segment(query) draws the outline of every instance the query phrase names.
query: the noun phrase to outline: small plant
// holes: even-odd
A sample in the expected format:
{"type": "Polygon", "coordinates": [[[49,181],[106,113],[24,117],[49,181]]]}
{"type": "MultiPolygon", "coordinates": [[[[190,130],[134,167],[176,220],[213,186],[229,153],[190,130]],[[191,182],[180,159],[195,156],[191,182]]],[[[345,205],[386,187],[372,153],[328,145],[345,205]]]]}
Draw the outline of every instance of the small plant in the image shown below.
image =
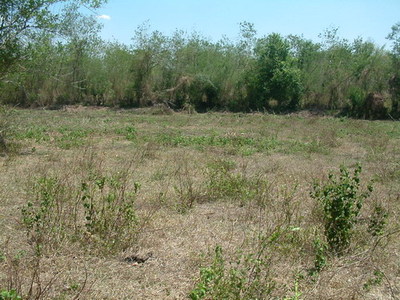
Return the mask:
{"type": "Polygon", "coordinates": [[[234,162],[230,161],[223,160],[219,160],[212,163],[210,163],[207,169],[208,180],[207,185],[208,192],[212,199],[216,199],[226,197],[230,197],[237,198],[241,197],[244,192],[245,194],[244,185],[244,177],[240,174],[236,174],[232,172],[235,166],[234,162]]]}
{"type": "Polygon", "coordinates": [[[384,277],[384,273],[381,271],[377,269],[373,271],[373,276],[366,281],[363,286],[363,289],[368,292],[373,288],[371,287],[377,286],[381,284],[384,277]]]}
{"type": "Polygon", "coordinates": [[[134,142],[137,138],[137,133],[136,129],[133,125],[129,125],[123,128],[119,128],[114,131],[118,134],[124,135],[126,139],[126,140],[134,142]]]}
{"type": "Polygon", "coordinates": [[[378,236],[382,235],[386,226],[388,217],[388,213],[386,209],[380,205],[378,204],[374,206],[374,210],[373,213],[370,218],[368,228],[368,232],[373,236],[378,236]]]}
{"type": "Polygon", "coordinates": [[[363,204],[364,199],[368,197],[372,191],[372,185],[369,184],[366,192],[360,192],[360,175],[362,168],[357,164],[352,177],[346,167],[341,167],[339,176],[330,173],[328,177],[328,182],[321,184],[315,183],[310,196],[315,199],[322,205],[325,233],[330,251],[337,255],[342,255],[349,246],[351,241],[352,232],[363,204]]]}
{"type": "Polygon", "coordinates": [[[296,278],[292,292],[293,292],[293,296],[287,297],[286,297],[282,300],[300,300],[302,295],[302,291],[301,293],[299,287],[299,282],[297,278],[296,278]]]}
{"type": "Polygon", "coordinates": [[[253,197],[256,190],[256,186],[252,186],[250,182],[243,174],[239,173],[234,173],[233,170],[235,166],[233,162],[229,161],[221,160],[220,161],[216,161],[210,164],[207,169],[208,180],[207,183],[207,188],[209,196],[213,199],[229,198],[233,200],[238,200],[242,201],[253,197]]]}
{"type": "Polygon", "coordinates": [[[314,240],[314,247],[316,254],[315,253],[314,267],[311,272],[311,275],[314,275],[318,273],[326,266],[327,262],[327,254],[328,246],[323,242],[319,239],[318,238],[314,240]]]}
{"type": "Polygon", "coordinates": [[[206,187],[207,193],[210,198],[215,200],[228,199],[231,201],[237,201],[242,206],[250,203],[254,203],[261,207],[265,207],[271,197],[272,185],[265,177],[260,175],[256,176],[248,176],[243,169],[241,172],[235,172],[235,162],[224,160],[218,160],[209,164],[206,170],[207,179],[206,182],[206,187]]]}
{"type": "Polygon", "coordinates": [[[22,300],[22,297],[18,295],[18,293],[14,290],[0,290],[0,300],[22,300]]]}
{"type": "Polygon", "coordinates": [[[38,179],[33,188],[33,199],[27,202],[26,206],[22,208],[22,221],[29,234],[31,242],[35,243],[36,251],[40,252],[43,245],[47,244],[58,245],[64,239],[67,234],[64,229],[66,225],[62,223],[65,219],[65,215],[63,216],[65,209],[65,205],[67,200],[65,187],[61,183],[59,179],[54,177],[43,177],[38,179]]]}
{"type": "Polygon", "coordinates": [[[89,131],[81,128],[74,129],[63,127],[58,130],[61,135],[55,139],[57,146],[62,149],[66,149],[66,150],[84,145],[84,140],[88,135],[89,131]]]}
{"type": "Polygon", "coordinates": [[[270,258],[267,252],[268,247],[278,239],[280,235],[279,230],[267,237],[260,237],[258,247],[254,253],[247,254],[239,253],[233,260],[227,261],[223,254],[222,248],[218,245],[215,249],[214,260],[210,267],[200,268],[200,279],[195,288],[190,292],[189,296],[191,300],[210,299],[267,299],[275,288],[275,283],[270,274],[270,258]]]}
{"type": "Polygon", "coordinates": [[[196,186],[194,179],[194,175],[191,170],[196,168],[191,168],[187,160],[183,160],[177,163],[178,167],[174,175],[175,178],[177,178],[177,183],[174,187],[175,192],[177,196],[176,209],[181,213],[185,213],[193,207],[196,201],[202,197],[200,187],[196,186]]]}

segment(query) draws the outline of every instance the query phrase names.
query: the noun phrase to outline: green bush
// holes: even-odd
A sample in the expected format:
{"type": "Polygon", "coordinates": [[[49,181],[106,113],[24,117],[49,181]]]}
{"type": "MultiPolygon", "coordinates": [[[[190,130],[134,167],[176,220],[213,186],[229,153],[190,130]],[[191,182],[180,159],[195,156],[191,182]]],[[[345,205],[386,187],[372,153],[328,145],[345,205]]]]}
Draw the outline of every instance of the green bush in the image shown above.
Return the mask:
{"type": "Polygon", "coordinates": [[[346,167],[341,167],[339,176],[330,173],[327,182],[321,184],[315,183],[311,193],[311,197],[317,200],[321,206],[322,204],[325,233],[330,251],[337,255],[342,255],[347,248],[349,247],[354,227],[357,222],[357,218],[363,205],[363,201],[369,196],[372,191],[372,186],[370,183],[365,192],[360,192],[360,174],[362,169],[360,165],[356,166],[352,177],[346,167]]]}

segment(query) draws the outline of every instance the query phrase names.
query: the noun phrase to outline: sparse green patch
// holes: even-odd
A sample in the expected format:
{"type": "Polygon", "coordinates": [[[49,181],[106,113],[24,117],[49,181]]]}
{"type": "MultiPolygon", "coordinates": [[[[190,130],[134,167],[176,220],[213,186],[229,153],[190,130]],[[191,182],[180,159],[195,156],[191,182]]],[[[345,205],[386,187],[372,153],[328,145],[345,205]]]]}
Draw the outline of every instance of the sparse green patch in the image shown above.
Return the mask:
{"type": "Polygon", "coordinates": [[[119,128],[115,130],[116,135],[117,134],[122,135],[126,138],[126,140],[134,142],[137,138],[137,132],[135,127],[131,125],[129,125],[123,128],[119,128]]]}
{"type": "Polygon", "coordinates": [[[76,129],[70,128],[62,127],[58,129],[58,133],[62,135],[60,136],[57,135],[55,139],[56,145],[62,149],[66,149],[66,150],[70,149],[74,147],[79,147],[84,145],[85,141],[85,139],[88,135],[90,131],[90,130],[81,129],[81,128],[76,129]]]}

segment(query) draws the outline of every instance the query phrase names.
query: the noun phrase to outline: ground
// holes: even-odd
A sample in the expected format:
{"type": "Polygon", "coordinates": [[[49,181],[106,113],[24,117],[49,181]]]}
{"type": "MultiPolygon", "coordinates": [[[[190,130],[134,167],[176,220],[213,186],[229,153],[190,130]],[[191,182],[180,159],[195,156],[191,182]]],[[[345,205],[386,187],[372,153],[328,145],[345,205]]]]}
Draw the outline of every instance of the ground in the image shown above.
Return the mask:
{"type": "MultiPolygon", "coordinates": [[[[21,296],[34,299],[184,299],[201,284],[200,270],[207,268],[225,274],[224,289],[229,289],[229,270],[236,269],[245,283],[238,296],[230,295],[232,299],[245,298],[251,286],[260,289],[270,284],[272,288],[262,297],[277,299],[393,299],[400,297],[399,277],[400,123],[391,121],[369,121],[313,115],[304,113],[289,115],[214,113],[198,114],[168,113],[155,109],[128,110],[94,109],[72,107],[60,111],[31,110],[17,110],[12,115],[13,150],[0,157],[0,251],[0,291],[15,289],[21,296]],[[352,171],[358,164],[362,166],[360,185],[363,191],[372,179],[374,190],[365,201],[352,233],[351,244],[341,257],[325,251],[326,265],[314,274],[318,250],[314,244],[317,239],[324,241],[324,226],[320,203],[310,196],[314,182],[327,182],[329,173],[338,174],[340,165],[352,171]],[[124,223],[117,229],[119,238],[129,242],[116,247],[120,241],[110,232],[89,230],[83,206],[76,216],[81,219],[73,222],[65,217],[83,201],[81,183],[86,180],[91,188],[91,197],[102,197],[100,178],[123,178],[113,187],[111,182],[108,191],[114,189],[124,202],[129,192],[134,194],[135,223],[133,227],[124,223]],[[43,187],[37,184],[44,178],[56,178],[57,184],[50,199],[61,207],[49,206],[43,211],[43,187]],[[368,229],[377,206],[387,213],[382,232],[373,236],[368,229]],[[27,222],[22,212],[29,202],[51,221],[27,222]],[[224,269],[214,270],[217,247],[222,249],[224,269]],[[78,233],[72,238],[69,231],[73,225],[78,233]],[[45,213],[49,212],[57,214],[59,220],[45,213]],[[101,174],[92,181],[91,173],[101,174]],[[263,275],[256,278],[258,267],[263,275]],[[115,239],[116,244],[102,243],[115,239]]],[[[204,299],[218,298],[214,288],[208,287],[209,296],[204,299]]]]}

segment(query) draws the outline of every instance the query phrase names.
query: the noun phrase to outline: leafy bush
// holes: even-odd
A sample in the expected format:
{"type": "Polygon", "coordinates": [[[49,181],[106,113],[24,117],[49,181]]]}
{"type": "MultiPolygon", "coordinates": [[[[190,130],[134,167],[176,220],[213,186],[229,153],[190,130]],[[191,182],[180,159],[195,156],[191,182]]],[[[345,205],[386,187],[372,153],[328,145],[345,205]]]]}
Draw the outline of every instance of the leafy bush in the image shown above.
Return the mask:
{"type": "Polygon", "coordinates": [[[330,251],[338,255],[342,255],[349,246],[351,241],[352,232],[363,204],[364,199],[368,197],[372,191],[372,185],[368,184],[366,192],[360,192],[360,175],[362,168],[357,164],[352,177],[345,167],[340,167],[340,175],[336,176],[332,173],[329,174],[327,182],[322,184],[315,183],[311,196],[319,202],[323,209],[323,216],[325,232],[330,251]]]}

